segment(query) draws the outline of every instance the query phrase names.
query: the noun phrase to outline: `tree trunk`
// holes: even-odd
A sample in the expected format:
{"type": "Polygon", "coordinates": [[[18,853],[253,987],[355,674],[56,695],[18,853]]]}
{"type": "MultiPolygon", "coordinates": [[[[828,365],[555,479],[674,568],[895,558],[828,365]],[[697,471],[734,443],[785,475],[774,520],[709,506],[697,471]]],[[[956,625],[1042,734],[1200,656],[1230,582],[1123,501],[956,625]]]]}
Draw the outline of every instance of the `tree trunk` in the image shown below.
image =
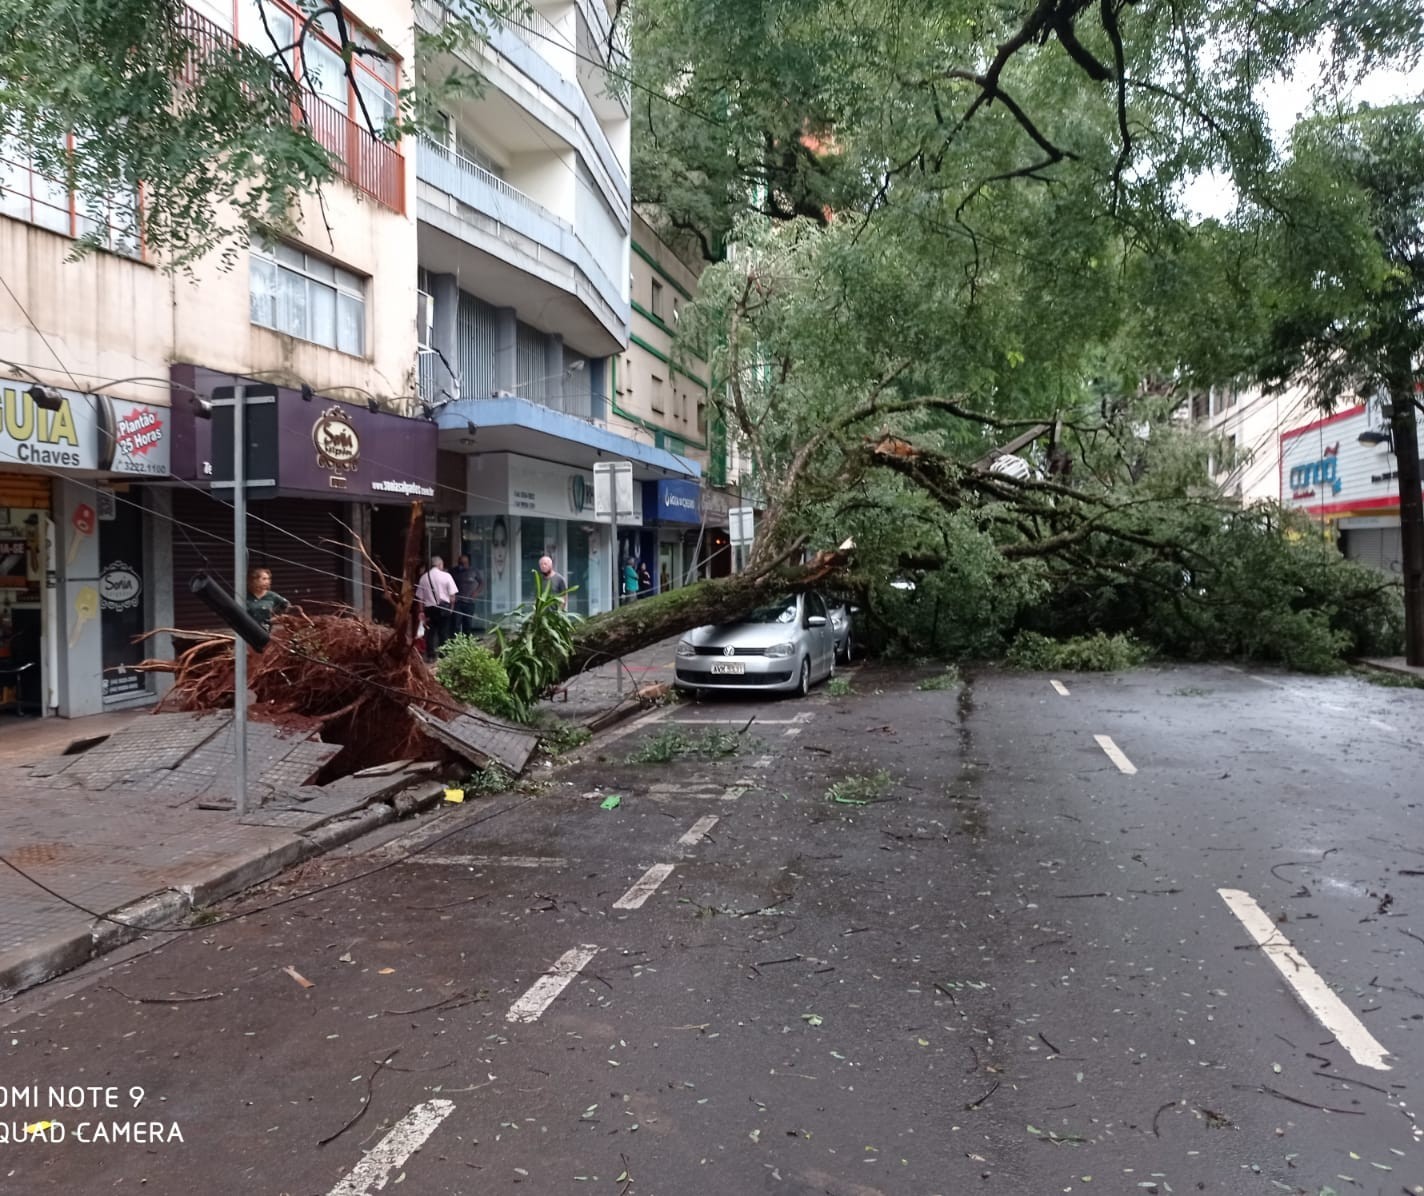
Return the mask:
{"type": "Polygon", "coordinates": [[[1421,477],[1413,378],[1408,351],[1398,351],[1391,355],[1389,386],[1392,413],[1391,428],[1399,489],[1407,664],[1424,667],[1424,499],[1421,495],[1421,477]]]}
{"type": "Polygon", "coordinates": [[[847,562],[843,553],[821,553],[810,563],[698,582],[683,588],[628,603],[617,610],[591,618],[575,626],[573,653],[564,672],[571,676],[702,625],[731,621],[778,595],[811,588],[843,573],[847,562]]]}

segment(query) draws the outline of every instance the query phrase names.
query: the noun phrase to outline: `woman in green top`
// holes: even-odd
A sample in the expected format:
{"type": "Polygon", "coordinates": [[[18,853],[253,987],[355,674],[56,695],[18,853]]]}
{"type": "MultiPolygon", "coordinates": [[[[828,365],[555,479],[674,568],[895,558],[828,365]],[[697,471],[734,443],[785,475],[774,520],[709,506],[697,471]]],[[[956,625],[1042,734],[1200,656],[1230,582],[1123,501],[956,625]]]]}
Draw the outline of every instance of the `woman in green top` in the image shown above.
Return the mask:
{"type": "Polygon", "coordinates": [[[636,596],[639,588],[639,581],[637,569],[632,557],[626,557],[623,569],[623,585],[625,596],[630,597],[636,596]]]}
{"type": "Polygon", "coordinates": [[[249,571],[246,607],[248,614],[265,629],[269,630],[274,615],[284,613],[290,608],[290,603],[278,593],[271,589],[271,571],[264,567],[254,567],[249,571]]]}

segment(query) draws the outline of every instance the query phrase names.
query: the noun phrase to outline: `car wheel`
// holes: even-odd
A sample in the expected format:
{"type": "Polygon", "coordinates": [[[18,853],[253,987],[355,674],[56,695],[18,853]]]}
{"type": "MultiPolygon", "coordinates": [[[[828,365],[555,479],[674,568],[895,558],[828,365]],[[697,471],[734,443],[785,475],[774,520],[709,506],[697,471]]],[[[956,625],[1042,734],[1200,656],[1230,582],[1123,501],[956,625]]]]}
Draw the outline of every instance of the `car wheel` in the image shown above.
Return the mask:
{"type": "Polygon", "coordinates": [[[854,652],[854,646],[852,633],[848,630],[845,639],[842,652],[842,662],[848,664],[852,663],[854,652]]]}
{"type": "Polygon", "coordinates": [[[801,697],[808,697],[811,686],[811,670],[809,658],[802,658],[799,681],[796,692],[801,697]]]}

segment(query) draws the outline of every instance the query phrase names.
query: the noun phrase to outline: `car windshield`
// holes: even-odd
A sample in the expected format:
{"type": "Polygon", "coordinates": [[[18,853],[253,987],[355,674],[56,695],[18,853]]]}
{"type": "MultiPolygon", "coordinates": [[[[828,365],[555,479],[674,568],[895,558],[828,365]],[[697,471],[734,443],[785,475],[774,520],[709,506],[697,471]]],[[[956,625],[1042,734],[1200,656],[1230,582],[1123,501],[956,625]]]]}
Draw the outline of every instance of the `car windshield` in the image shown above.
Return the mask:
{"type": "Polygon", "coordinates": [[[739,621],[743,623],[764,624],[792,624],[796,621],[797,607],[796,599],[792,597],[758,607],[742,617],[739,621]]]}

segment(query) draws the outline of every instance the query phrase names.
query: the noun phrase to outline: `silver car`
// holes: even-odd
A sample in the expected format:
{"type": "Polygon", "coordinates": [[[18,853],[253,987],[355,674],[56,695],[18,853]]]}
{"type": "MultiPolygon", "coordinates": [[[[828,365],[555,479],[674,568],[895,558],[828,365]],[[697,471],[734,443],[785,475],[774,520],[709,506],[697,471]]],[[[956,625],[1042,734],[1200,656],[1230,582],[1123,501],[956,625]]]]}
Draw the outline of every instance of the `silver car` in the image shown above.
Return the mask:
{"type": "Polygon", "coordinates": [[[732,623],[697,628],[684,637],[676,649],[675,685],[684,689],[738,689],[807,694],[812,684],[833,675],[835,667],[835,637],[823,598],[815,593],[803,593],[768,603],[732,623]]]}

